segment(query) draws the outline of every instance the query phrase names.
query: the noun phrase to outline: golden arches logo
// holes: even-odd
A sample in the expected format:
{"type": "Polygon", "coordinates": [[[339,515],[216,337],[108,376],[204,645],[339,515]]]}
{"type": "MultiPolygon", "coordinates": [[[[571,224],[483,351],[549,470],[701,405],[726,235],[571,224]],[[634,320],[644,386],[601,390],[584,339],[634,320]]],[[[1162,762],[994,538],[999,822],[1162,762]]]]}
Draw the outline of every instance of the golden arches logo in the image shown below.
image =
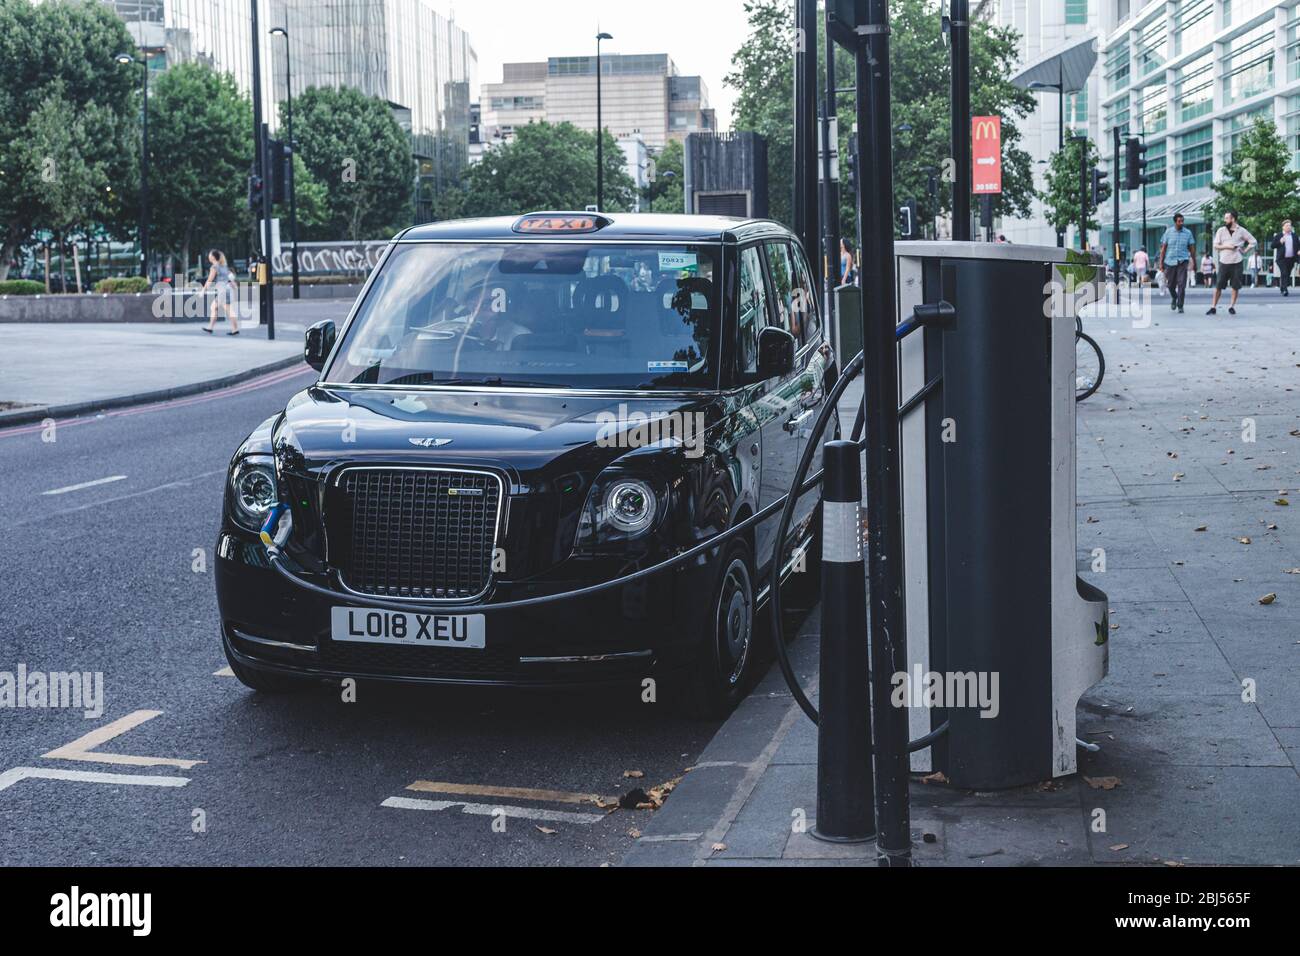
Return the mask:
{"type": "Polygon", "coordinates": [[[975,127],[974,139],[977,141],[985,139],[996,139],[1000,138],[999,133],[998,123],[992,120],[981,120],[976,122],[975,127]]]}

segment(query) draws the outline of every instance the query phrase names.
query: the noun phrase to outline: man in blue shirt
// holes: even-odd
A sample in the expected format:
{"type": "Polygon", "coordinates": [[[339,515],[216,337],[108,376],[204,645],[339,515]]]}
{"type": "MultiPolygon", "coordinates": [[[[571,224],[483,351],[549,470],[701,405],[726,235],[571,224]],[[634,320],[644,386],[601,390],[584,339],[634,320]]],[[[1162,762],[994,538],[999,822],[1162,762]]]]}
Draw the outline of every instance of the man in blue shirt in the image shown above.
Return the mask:
{"type": "Polygon", "coordinates": [[[1184,218],[1182,214],[1175,214],[1172,227],[1167,228],[1161,240],[1159,259],[1157,268],[1164,272],[1171,297],[1171,308],[1183,313],[1188,272],[1195,257],[1195,243],[1193,233],[1184,227],[1184,218]]]}

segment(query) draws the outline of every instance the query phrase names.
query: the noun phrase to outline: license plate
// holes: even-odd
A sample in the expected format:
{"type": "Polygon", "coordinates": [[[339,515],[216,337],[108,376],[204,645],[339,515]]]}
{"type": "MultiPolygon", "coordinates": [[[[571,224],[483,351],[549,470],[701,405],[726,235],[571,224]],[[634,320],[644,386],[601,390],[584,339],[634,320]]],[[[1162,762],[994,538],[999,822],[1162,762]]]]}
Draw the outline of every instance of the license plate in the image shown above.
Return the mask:
{"type": "Polygon", "coordinates": [[[332,640],[336,642],[404,646],[440,647],[463,649],[485,649],[485,619],[483,615],[428,614],[342,607],[333,607],[332,612],[332,640]]]}

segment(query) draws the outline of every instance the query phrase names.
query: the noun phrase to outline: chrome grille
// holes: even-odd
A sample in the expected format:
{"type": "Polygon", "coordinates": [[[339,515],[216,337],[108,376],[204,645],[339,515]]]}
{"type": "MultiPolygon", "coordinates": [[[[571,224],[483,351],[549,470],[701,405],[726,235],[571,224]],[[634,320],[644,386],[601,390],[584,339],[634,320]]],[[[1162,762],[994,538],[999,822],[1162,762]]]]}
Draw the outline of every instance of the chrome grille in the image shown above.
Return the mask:
{"type": "Polygon", "coordinates": [[[349,469],[337,481],[350,507],[346,516],[349,544],[337,563],[345,586],[357,593],[386,597],[450,601],[473,599],[489,588],[503,488],[500,480],[493,474],[452,470],[391,468],[387,469],[349,469]]]}

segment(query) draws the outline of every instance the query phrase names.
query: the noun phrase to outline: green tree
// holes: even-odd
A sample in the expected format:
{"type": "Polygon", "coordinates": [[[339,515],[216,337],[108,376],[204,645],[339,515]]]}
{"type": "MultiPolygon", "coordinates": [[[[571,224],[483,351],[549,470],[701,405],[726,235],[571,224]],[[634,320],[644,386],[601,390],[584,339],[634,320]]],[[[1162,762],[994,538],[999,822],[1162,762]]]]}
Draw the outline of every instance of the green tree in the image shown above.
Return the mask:
{"type": "Polygon", "coordinates": [[[684,213],[684,146],[679,140],[670,140],[653,161],[654,178],[642,191],[642,210],[660,213],[684,213]]]}
{"type": "MultiPolygon", "coordinates": [[[[536,122],[518,128],[510,141],[488,151],[481,162],[470,170],[462,211],[467,216],[514,215],[536,210],[580,210],[595,202],[596,172],[596,136],[567,122],[556,124],[536,122]]],[[[604,131],[604,206],[607,211],[628,211],[633,205],[635,185],[624,169],[624,155],[611,133],[604,131]]]]}
{"type": "MultiPolygon", "coordinates": [[[[1272,120],[1261,120],[1245,133],[1233,151],[1231,161],[1222,170],[1223,178],[1212,185],[1215,195],[1202,208],[1211,232],[1227,211],[1235,211],[1241,224],[1262,243],[1279,230],[1284,219],[1296,218],[1300,208],[1300,173],[1290,169],[1290,151],[1272,120]]],[[[1266,245],[1260,255],[1269,254],[1266,245]]]]}
{"type": "Polygon", "coordinates": [[[151,235],[155,246],[177,255],[186,271],[193,265],[191,249],[214,245],[247,229],[251,213],[247,209],[247,180],[252,160],[253,141],[250,99],[239,91],[232,77],[199,62],[173,66],[151,84],[149,111],[150,125],[150,188],[155,199],[151,204],[151,235]]]}
{"type": "MultiPolygon", "coordinates": [[[[896,200],[917,199],[923,222],[951,208],[952,163],[945,163],[951,144],[949,57],[940,35],[939,4],[934,0],[891,0],[891,114],[895,129],[894,186],[896,200]],[[931,202],[928,187],[933,172],[940,194],[931,202]]],[[[737,128],[758,132],[768,139],[769,206],[772,218],[790,225],[793,217],[793,60],[795,43],[793,0],[747,0],[745,6],[750,33],[733,58],[734,70],[723,81],[738,91],[732,124],[737,128]]],[[[1033,95],[1007,82],[1017,59],[1017,34],[978,19],[971,26],[971,99],[973,115],[1002,116],[1003,193],[994,197],[994,215],[1027,215],[1034,195],[1031,157],[1021,146],[1020,122],[1034,110],[1033,95]]],[[[841,232],[850,233],[855,216],[854,198],[847,186],[847,159],[855,109],[852,96],[842,96],[838,113],[842,180],[841,232]]],[[[836,48],[837,89],[854,86],[853,58],[842,48],[836,48]]],[[[824,65],[825,34],[819,25],[819,53],[824,65]]]]}
{"type": "Polygon", "coordinates": [[[107,5],[91,0],[54,0],[36,5],[24,0],[0,0],[0,279],[7,277],[10,261],[37,230],[52,230],[101,222],[121,235],[134,218],[137,207],[139,132],[139,70],[117,64],[114,56],[135,46],[121,19],[107,5]],[[77,156],[34,153],[42,145],[51,150],[75,149],[77,156]],[[50,174],[69,176],[51,189],[50,174]],[[68,202],[82,202],[75,214],[69,215],[68,202]],[[83,188],[92,182],[101,185],[97,193],[83,188]],[[54,128],[60,122],[70,127],[63,133],[54,128]]]}
{"type": "MultiPolygon", "coordinates": [[[[1086,163],[1090,175],[1099,160],[1098,148],[1092,141],[1068,138],[1064,149],[1052,153],[1046,178],[1046,188],[1041,194],[1047,220],[1057,232],[1066,232],[1071,225],[1077,226],[1081,210],[1081,150],[1086,142],[1086,163]]],[[[1096,217],[1098,205],[1092,201],[1091,179],[1084,194],[1087,202],[1087,230],[1094,231],[1100,229],[1096,217]]],[[[1109,184],[1103,190],[1103,202],[1109,195],[1109,184]]]]}
{"type": "Polygon", "coordinates": [[[328,194],[329,215],[325,223],[300,230],[312,238],[358,240],[387,236],[410,224],[415,167],[409,139],[394,118],[387,102],[352,89],[309,88],[294,98],[294,131],[299,151],[311,176],[328,194]]]}

